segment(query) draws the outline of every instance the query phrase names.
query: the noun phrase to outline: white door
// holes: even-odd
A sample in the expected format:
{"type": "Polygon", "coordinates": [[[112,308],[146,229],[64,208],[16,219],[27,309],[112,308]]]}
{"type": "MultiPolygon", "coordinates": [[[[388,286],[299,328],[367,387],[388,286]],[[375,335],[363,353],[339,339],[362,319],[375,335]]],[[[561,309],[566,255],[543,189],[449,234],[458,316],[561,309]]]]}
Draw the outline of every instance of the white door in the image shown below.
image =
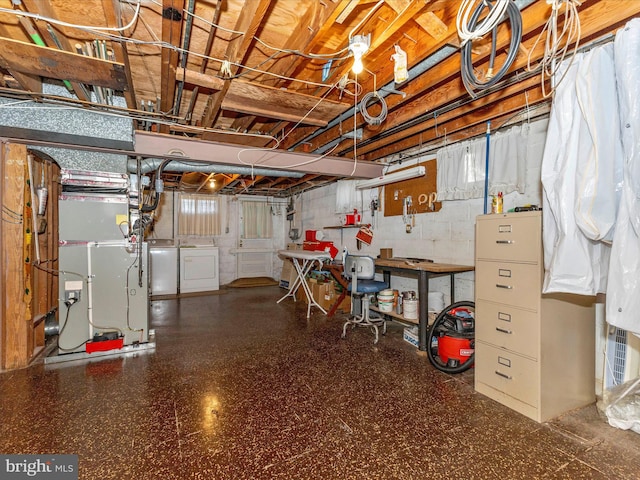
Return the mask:
{"type": "Polygon", "coordinates": [[[270,209],[266,202],[246,201],[241,201],[238,210],[240,228],[238,230],[238,247],[236,251],[237,263],[237,278],[273,277],[273,257],[274,249],[273,238],[270,209]]]}

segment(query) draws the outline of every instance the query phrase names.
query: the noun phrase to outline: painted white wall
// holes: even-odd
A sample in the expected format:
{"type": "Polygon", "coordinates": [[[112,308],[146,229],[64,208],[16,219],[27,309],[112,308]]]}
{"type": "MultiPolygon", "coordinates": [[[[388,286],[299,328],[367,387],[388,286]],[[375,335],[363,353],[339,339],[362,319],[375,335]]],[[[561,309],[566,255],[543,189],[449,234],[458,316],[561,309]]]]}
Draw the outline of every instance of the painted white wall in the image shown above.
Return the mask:
{"type": "MultiPolygon", "coordinates": [[[[304,236],[304,230],[322,230],[326,240],[332,241],[341,251],[344,246],[349,252],[377,256],[381,248],[392,248],[394,256],[428,258],[437,262],[474,265],[475,218],[483,213],[484,203],[483,199],[448,201],[442,203],[442,209],[438,212],[418,214],[415,219],[415,227],[407,234],[401,216],[384,217],[382,208],[376,214],[376,221],[372,222],[369,206],[371,198],[377,197],[378,189],[363,191],[363,205],[356,206],[363,215],[363,222],[374,224],[374,237],[371,246],[364,245],[358,252],[355,236],[358,229],[351,228],[339,230],[329,229],[325,227],[340,225],[340,215],[336,213],[336,184],[309,191],[296,198],[296,225],[304,236]]],[[[529,134],[525,194],[511,193],[504,198],[504,211],[525,204],[541,204],[540,170],[548,121],[542,120],[531,124],[529,134]]],[[[474,273],[459,274],[456,278],[456,300],[474,299],[474,273]]],[[[445,293],[445,302],[450,302],[448,276],[430,280],[430,289],[445,293]]],[[[401,290],[417,290],[417,281],[411,278],[392,277],[392,287],[401,290]]],[[[429,160],[435,156],[428,156],[414,162],[429,160]]],[[[382,188],[394,188],[390,185],[382,188]]],[[[410,164],[403,163],[403,167],[410,164]]]]}
{"type": "MultiPolygon", "coordinates": [[[[178,235],[175,201],[178,195],[173,192],[169,191],[162,195],[156,214],[156,219],[153,230],[146,240],[157,239],[172,239],[177,246],[180,241],[188,243],[211,243],[219,247],[219,276],[221,285],[227,284],[238,278],[237,273],[236,255],[232,251],[238,247],[239,208],[240,202],[233,196],[222,196],[225,206],[225,217],[222,235],[206,238],[186,238],[180,239],[178,235]]],[[[272,257],[274,277],[279,278],[282,262],[277,255],[277,250],[286,248],[286,235],[288,231],[288,224],[286,220],[285,205],[274,208],[273,222],[274,240],[274,251],[272,257]]]]}
{"type": "MultiPolygon", "coordinates": [[[[369,246],[364,245],[361,251],[356,250],[356,229],[329,229],[325,227],[341,225],[340,213],[336,213],[336,183],[328,186],[308,191],[295,197],[295,215],[292,227],[298,228],[302,237],[297,242],[302,243],[305,230],[322,230],[326,240],[332,241],[341,251],[344,246],[351,252],[378,256],[380,248],[393,248],[394,256],[428,258],[440,262],[472,265],[474,261],[474,237],[475,217],[483,213],[483,199],[444,201],[439,212],[420,214],[416,215],[416,224],[411,233],[406,233],[401,216],[384,217],[382,209],[376,213],[376,221],[372,222],[371,212],[369,208],[370,200],[377,195],[377,189],[363,191],[363,203],[356,206],[363,216],[363,222],[375,223],[373,243],[369,246]]],[[[547,120],[532,123],[528,147],[526,190],[524,194],[512,193],[504,198],[504,210],[529,203],[541,205],[540,169],[546,131],[547,120]]],[[[222,235],[200,241],[210,241],[220,248],[220,285],[229,283],[237,278],[236,256],[230,252],[238,246],[238,210],[240,202],[234,197],[223,196],[226,203],[225,231],[222,235]]],[[[177,227],[174,211],[174,192],[165,192],[161,199],[153,232],[149,238],[177,240],[177,227]]],[[[284,204],[273,215],[274,227],[274,250],[283,249],[290,243],[289,228],[284,204]]],[[[455,299],[472,299],[474,290],[474,276],[472,272],[457,275],[455,299]]],[[[393,277],[391,287],[403,290],[417,290],[417,283],[414,279],[393,277]]],[[[448,279],[431,279],[431,289],[445,293],[445,301],[449,301],[448,279]]],[[[279,279],[282,262],[274,251],[273,260],[274,278],[279,279]]],[[[425,157],[416,161],[423,161],[434,157],[425,157]]]]}

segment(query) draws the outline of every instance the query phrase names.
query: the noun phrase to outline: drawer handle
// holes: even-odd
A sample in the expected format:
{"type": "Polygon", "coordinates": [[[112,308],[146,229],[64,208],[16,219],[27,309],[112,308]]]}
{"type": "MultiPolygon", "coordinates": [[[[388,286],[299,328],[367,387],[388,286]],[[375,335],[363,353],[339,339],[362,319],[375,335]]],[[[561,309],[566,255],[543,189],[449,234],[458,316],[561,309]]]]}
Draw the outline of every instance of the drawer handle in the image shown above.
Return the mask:
{"type": "Polygon", "coordinates": [[[495,374],[509,380],[513,379],[512,378],[512,376],[508,375],[498,371],[495,371],[495,374]]]}
{"type": "Polygon", "coordinates": [[[515,242],[511,240],[496,240],[496,243],[499,244],[514,244],[515,242]]]}
{"type": "Polygon", "coordinates": [[[496,287],[499,288],[508,289],[512,289],[513,287],[509,285],[497,284],[496,283],[496,287]]]}
{"type": "Polygon", "coordinates": [[[495,327],[496,331],[508,334],[512,334],[512,331],[510,330],[504,329],[499,327],[495,327]]]}

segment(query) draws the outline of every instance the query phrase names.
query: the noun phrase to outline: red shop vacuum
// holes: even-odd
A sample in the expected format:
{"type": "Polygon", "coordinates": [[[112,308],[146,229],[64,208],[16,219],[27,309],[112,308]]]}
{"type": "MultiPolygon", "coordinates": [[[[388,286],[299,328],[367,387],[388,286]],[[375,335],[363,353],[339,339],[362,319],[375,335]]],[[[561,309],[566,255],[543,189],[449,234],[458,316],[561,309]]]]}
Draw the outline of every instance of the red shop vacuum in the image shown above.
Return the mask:
{"type": "Polygon", "coordinates": [[[436,368],[449,373],[459,373],[472,366],[475,343],[475,331],[474,308],[472,302],[464,302],[471,304],[463,306],[452,306],[441,313],[435,323],[430,330],[431,347],[429,353],[430,359],[436,368]]]}

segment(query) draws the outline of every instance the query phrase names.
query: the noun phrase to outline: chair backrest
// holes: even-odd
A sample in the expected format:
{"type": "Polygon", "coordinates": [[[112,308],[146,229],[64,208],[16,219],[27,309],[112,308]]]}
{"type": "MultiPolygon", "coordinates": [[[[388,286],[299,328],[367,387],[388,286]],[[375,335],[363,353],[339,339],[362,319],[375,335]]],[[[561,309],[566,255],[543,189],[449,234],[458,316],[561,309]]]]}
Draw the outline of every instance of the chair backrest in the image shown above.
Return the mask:
{"type": "Polygon", "coordinates": [[[351,279],[355,276],[358,279],[373,279],[375,276],[375,263],[373,257],[362,255],[347,255],[345,259],[345,263],[343,267],[344,271],[344,276],[351,279]]]}

